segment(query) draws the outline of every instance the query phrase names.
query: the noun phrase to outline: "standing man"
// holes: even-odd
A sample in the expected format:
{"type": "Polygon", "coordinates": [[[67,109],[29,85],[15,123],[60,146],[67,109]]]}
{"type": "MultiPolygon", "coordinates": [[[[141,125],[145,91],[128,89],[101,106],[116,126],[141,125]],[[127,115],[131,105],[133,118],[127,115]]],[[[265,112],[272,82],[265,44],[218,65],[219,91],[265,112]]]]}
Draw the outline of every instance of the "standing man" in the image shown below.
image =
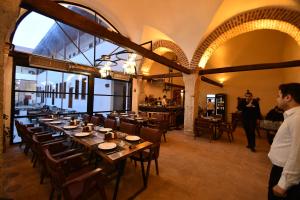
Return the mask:
{"type": "Polygon", "coordinates": [[[242,111],[242,115],[243,127],[246,133],[248,145],[247,144],[247,148],[251,148],[249,149],[253,152],[257,151],[255,149],[256,144],[255,143],[255,133],[257,121],[260,117],[260,108],[258,102],[258,101],[253,100],[253,96],[251,92],[248,89],[247,92],[245,94],[245,100],[239,103],[238,108],[238,110],[242,111]]]}
{"type": "Polygon", "coordinates": [[[268,155],[273,165],[270,175],[269,182],[268,200],[300,200],[300,83],[290,83],[288,84],[283,84],[279,86],[279,93],[277,99],[278,107],[284,110],[284,120],[277,132],[272,144],[270,151],[268,155]]]}
{"type": "Polygon", "coordinates": [[[209,116],[213,115],[215,109],[215,105],[212,101],[211,103],[211,99],[208,99],[207,106],[207,116],[209,116]]]}
{"type": "Polygon", "coordinates": [[[161,103],[162,101],[162,106],[167,106],[167,100],[166,95],[164,95],[162,100],[161,103]]]}

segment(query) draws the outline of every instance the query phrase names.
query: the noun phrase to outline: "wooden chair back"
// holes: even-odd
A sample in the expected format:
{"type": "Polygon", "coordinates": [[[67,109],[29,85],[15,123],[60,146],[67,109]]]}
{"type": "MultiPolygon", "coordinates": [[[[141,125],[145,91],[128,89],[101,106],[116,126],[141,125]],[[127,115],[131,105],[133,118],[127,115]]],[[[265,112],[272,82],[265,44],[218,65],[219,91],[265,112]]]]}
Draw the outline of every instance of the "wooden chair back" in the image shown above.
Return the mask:
{"type": "Polygon", "coordinates": [[[112,119],[109,119],[109,118],[105,120],[104,123],[104,127],[107,128],[112,128],[114,130],[118,129],[117,128],[116,120],[112,119]]]}
{"type": "Polygon", "coordinates": [[[130,135],[138,135],[137,132],[137,126],[135,124],[129,123],[122,121],[121,120],[120,127],[120,131],[126,133],[130,135]]]}
{"type": "Polygon", "coordinates": [[[160,145],[161,141],[162,133],[159,129],[157,129],[146,127],[142,127],[140,131],[140,137],[145,140],[153,143],[154,157],[157,158],[158,158],[160,149],[160,145]]]}

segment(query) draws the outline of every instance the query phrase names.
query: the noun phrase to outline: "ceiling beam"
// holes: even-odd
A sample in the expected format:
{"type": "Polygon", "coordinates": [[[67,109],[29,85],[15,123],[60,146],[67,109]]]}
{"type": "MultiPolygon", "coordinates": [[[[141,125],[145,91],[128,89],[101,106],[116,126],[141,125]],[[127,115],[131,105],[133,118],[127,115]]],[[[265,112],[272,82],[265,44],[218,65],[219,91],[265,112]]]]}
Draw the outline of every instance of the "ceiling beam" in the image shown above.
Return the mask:
{"type": "Polygon", "coordinates": [[[166,86],[175,87],[182,89],[186,88],[185,87],[184,85],[180,85],[172,83],[165,82],[165,84],[166,86]]]}
{"type": "Polygon", "coordinates": [[[162,74],[152,75],[144,76],[141,78],[147,80],[150,79],[154,79],[165,78],[178,77],[182,77],[182,73],[170,73],[166,74],[162,74]]]}
{"type": "Polygon", "coordinates": [[[211,84],[215,86],[217,86],[221,88],[223,87],[223,84],[220,83],[208,78],[204,76],[201,76],[201,80],[207,83],[211,84]]]}
{"type": "Polygon", "coordinates": [[[260,64],[244,65],[228,67],[221,68],[207,69],[201,70],[199,71],[199,75],[211,74],[224,73],[236,72],[247,71],[259,70],[274,69],[286,68],[295,67],[300,67],[300,60],[296,60],[292,61],[283,62],[275,63],[264,63],[260,64]]]}
{"type": "Polygon", "coordinates": [[[132,49],[138,54],[145,57],[179,71],[187,74],[191,74],[191,70],[170,60],[151,51],[133,42],[128,38],[124,36],[119,33],[114,32],[107,29],[97,23],[66,8],[53,1],[49,0],[22,0],[20,6],[31,11],[34,11],[38,13],[71,26],[78,29],[95,36],[109,40],[114,43],[123,47],[132,49]]]}

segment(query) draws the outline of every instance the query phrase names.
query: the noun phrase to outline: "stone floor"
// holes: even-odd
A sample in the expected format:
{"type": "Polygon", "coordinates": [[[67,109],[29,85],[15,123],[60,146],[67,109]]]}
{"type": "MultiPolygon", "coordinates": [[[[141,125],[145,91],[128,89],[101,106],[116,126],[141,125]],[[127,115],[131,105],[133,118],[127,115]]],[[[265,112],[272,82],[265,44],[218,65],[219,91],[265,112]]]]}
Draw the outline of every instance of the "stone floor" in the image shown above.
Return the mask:
{"type": "MultiPolygon", "coordinates": [[[[162,142],[159,160],[160,175],[156,177],[154,163],[152,163],[148,188],[136,197],[136,199],[147,200],[158,200],[162,199],[183,200],[187,199],[222,200],[262,200],[266,199],[267,191],[268,173],[271,166],[267,156],[269,146],[264,134],[257,141],[257,153],[252,153],[246,147],[246,140],[242,130],[238,128],[234,134],[235,138],[234,143],[229,143],[225,134],[221,139],[210,143],[208,138],[203,137],[195,139],[182,133],[184,131],[172,131],[167,134],[167,143],[162,142]]],[[[43,185],[39,185],[39,175],[38,168],[33,168],[30,160],[30,156],[25,156],[17,145],[9,148],[7,153],[4,156],[1,178],[3,188],[0,198],[3,197],[19,200],[26,199],[37,199],[41,200],[49,198],[50,186],[48,179],[43,185]]],[[[133,163],[127,161],[125,174],[121,182],[118,199],[128,199],[133,193],[141,188],[142,184],[141,172],[139,167],[135,168],[133,163]]],[[[113,181],[106,186],[107,194],[111,200],[114,183],[113,181]]]]}

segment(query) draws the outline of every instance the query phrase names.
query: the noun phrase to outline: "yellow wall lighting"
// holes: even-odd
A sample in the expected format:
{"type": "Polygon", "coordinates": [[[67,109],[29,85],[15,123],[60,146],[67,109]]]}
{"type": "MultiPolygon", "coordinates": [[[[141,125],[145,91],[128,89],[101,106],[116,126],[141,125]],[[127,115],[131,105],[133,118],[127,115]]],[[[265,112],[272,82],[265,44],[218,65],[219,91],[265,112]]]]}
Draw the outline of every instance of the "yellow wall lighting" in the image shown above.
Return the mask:
{"type": "Polygon", "coordinates": [[[204,69],[207,63],[207,62],[214,52],[216,50],[223,44],[230,39],[241,34],[257,30],[264,29],[276,30],[287,34],[293,38],[297,43],[300,47],[300,30],[295,26],[287,22],[278,20],[264,19],[260,19],[262,20],[256,20],[244,23],[233,28],[227,31],[221,35],[206,49],[201,58],[199,62],[198,66],[204,69]]]}

